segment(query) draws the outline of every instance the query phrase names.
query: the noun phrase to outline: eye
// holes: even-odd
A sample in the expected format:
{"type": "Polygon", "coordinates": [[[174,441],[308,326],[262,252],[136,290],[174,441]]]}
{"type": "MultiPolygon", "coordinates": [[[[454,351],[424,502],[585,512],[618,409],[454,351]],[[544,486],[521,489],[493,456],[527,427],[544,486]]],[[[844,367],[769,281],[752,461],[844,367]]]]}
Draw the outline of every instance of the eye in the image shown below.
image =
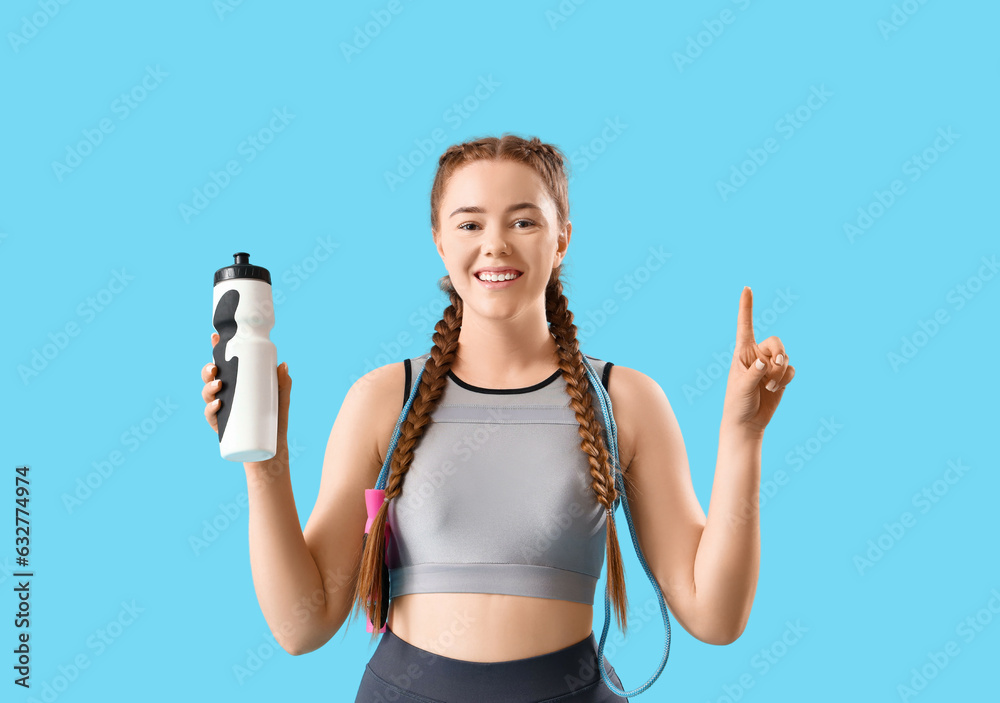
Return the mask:
{"type": "MultiPolygon", "coordinates": [[[[517,227],[520,229],[525,229],[528,227],[537,225],[533,220],[522,218],[515,221],[515,224],[522,223],[527,223],[527,226],[523,227],[517,227]]],[[[464,231],[473,231],[465,228],[470,225],[477,228],[480,226],[474,222],[466,222],[466,223],[459,224],[457,228],[464,231]]]]}

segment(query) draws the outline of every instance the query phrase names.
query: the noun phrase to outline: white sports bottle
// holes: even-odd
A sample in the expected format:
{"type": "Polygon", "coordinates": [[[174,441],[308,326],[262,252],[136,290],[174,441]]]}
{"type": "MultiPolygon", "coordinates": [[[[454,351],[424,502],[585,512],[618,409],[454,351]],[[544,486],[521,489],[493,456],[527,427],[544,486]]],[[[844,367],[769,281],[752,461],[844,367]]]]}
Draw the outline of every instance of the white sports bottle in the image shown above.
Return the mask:
{"type": "Polygon", "coordinates": [[[213,349],[213,359],[221,385],[215,397],[221,401],[217,416],[221,455],[225,460],[240,462],[264,461],[275,456],[277,444],[278,396],[276,347],[268,337],[275,322],[270,275],[266,268],[249,264],[249,253],[239,252],[234,255],[234,264],[217,270],[214,276],[213,309],[213,325],[220,337],[213,349]]]}

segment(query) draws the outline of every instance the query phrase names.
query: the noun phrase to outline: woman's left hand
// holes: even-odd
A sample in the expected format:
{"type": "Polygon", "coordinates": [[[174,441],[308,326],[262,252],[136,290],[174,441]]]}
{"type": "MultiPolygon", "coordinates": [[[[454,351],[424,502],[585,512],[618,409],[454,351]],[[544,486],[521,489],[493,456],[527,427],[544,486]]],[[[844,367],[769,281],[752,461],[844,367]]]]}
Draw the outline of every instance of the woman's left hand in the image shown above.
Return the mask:
{"type": "Polygon", "coordinates": [[[795,368],[788,363],[788,355],[780,339],[772,335],[757,345],[754,338],[752,315],[752,293],[749,287],[743,287],[739,307],[736,346],[729,374],[724,402],[722,425],[735,427],[761,437],[783,396],[784,390],[795,374],[795,368]],[[758,360],[764,364],[758,369],[758,360]]]}

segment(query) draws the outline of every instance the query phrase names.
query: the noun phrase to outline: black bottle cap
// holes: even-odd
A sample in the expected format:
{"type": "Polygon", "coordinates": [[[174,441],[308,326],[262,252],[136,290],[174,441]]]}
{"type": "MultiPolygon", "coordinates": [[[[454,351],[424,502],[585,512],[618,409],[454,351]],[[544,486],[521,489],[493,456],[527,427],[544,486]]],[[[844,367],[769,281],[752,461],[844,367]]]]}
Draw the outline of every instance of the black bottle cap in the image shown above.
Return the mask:
{"type": "Polygon", "coordinates": [[[214,275],[214,285],[218,285],[220,282],[235,279],[254,279],[261,280],[270,285],[271,281],[269,272],[265,267],[249,264],[249,254],[245,252],[238,252],[234,254],[234,264],[218,269],[214,275]]]}

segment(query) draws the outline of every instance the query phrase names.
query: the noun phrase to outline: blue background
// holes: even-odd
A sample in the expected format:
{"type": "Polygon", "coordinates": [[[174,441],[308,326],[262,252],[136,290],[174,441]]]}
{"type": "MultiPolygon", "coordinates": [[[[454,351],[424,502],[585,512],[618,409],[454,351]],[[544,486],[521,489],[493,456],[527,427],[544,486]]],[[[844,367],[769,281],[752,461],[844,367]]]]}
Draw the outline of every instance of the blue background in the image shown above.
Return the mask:
{"type": "MultiPolygon", "coordinates": [[[[752,286],[758,339],[780,335],[798,372],[767,432],[762,455],[762,563],[753,614],[743,637],[725,648],[698,642],[675,623],[668,667],[643,700],[953,701],[987,694],[1000,647],[1000,573],[997,560],[998,279],[984,261],[996,261],[998,5],[986,2],[876,2],[498,3],[389,3],[68,3],[15,0],[0,12],[2,89],[0,271],[4,292],[2,500],[12,516],[15,465],[31,466],[33,688],[29,695],[11,683],[15,632],[9,614],[2,628],[3,699],[29,700],[58,684],[57,700],[351,700],[372,650],[362,624],[312,653],[294,658],[276,647],[255,598],[248,555],[246,507],[197,555],[189,543],[246,491],[243,468],[220,459],[217,436],[204,422],[199,369],[210,360],[211,275],[242,249],[272,272],[277,305],[273,339],[294,380],[289,438],[301,448],[291,467],[301,524],[315,504],[326,441],[346,390],[367,369],[425,352],[443,300],[435,285],[445,271],[430,239],[428,203],[435,159],[450,144],[507,131],[553,143],[570,155],[572,240],[567,267],[569,297],[586,353],[640,370],[660,382],[680,420],[699,501],[708,511],[724,387],[741,288],[752,286]],[[88,645],[125,602],[144,610],[102,653],[88,645]],[[117,449],[126,460],[77,506],[65,499],[117,449]],[[231,159],[241,170],[194,215],[181,212],[231,159]],[[259,150],[244,142],[268,125],[276,109],[288,122],[259,150]],[[346,52],[375,12],[392,18],[363,47],[346,52]],[[268,654],[250,678],[237,679],[250,649],[268,654]],[[914,696],[899,691],[924,666],[932,679],[914,696]],[[91,663],[71,681],[58,681],[79,653],[91,663]],[[936,674],[928,654],[958,651],[936,674]],[[143,420],[152,431],[141,441],[122,438],[143,420]],[[887,209],[876,204],[897,179],[900,193],[887,209]],[[646,268],[651,249],[670,253],[658,270],[646,268]],[[943,482],[950,463],[969,469],[953,484],[943,482]],[[806,629],[790,646],[782,643],[790,622],[806,629]],[[121,271],[133,278],[115,295],[108,283],[121,271]],[[618,311],[604,320],[593,317],[609,297],[618,311]],[[103,122],[106,132],[90,150],[84,140],[103,122]],[[935,503],[913,500],[936,486],[935,503]],[[48,349],[43,369],[23,374],[48,349]],[[916,520],[897,530],[904,511],[916,520]]],[[[610,658],[628,689],[645,681],[658,662],[664,633],[655,607],[610,658]]],[[[655,599],[618,512],[631,602],[638,609],[655,599]]],[[[0,545],[2,611],[15,609],[12,519],[0,545]]],[[[595,632],[603,627],[602,597],[595,606],[595,632]]]]}

